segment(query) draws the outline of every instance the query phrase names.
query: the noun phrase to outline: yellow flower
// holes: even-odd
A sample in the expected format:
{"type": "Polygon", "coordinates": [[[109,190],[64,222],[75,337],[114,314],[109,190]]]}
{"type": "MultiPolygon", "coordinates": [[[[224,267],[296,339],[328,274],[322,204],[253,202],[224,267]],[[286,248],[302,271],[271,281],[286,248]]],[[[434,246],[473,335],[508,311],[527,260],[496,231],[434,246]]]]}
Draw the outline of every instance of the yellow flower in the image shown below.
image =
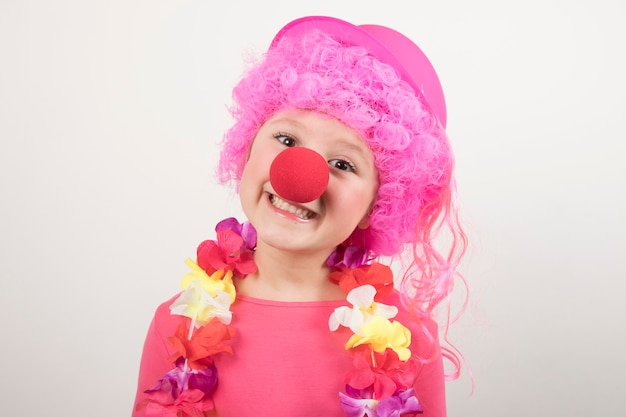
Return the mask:
{"type": "Polygon", "coordinates": [[[346,345],[346,350],[364,344],[370,344],[372,348],[375,352],[382,353],[388,348],[394,350],[397,354],[400,360],[406,361],[410,358],[411,353],[408,347],[411,341],[411,335],[410,330],[397,321],[392,321],[380,316],[375,316],[361,327],[361,335],[355,334],[350,338],[346,345]]]}
{"type": "Polygon", "coordinates": [[[192,271],[184,276],[181,282],[181,288],[185,291],[192,281],[198,280],[205,291],[213,297],[217,297],[218,291],[222,291],[230,295],[231,299],[231,303],[235,301],[236,295],[235,287],[232,280],[233,272],[229,270],[230,271],[219,270],[215,272],[210,276],[191,259],[186,259],[185,263],[192,271]]]}
{"type": "Polygon", "coordinates": [[[217,317],[223,324],[230,324],[232,316],[230,305],[235,299],[235,289],[232,280],[233,271],[224,272],[223,270],[217,271],[209,276],[206,272],[190,259],[185,261],[192,271],[184,276],[181,285],[183,291],[170,307],[172,314],[182,315],[191,318],[195,327],[206,325],[213,317],[217,317]]]}

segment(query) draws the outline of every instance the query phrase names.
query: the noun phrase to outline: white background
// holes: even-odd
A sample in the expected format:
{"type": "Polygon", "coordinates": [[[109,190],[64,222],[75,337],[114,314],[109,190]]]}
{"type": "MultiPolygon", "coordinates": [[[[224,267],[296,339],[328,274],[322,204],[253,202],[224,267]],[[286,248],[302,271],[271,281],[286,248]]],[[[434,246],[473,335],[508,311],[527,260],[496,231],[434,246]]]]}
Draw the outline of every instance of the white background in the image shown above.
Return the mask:
{"type": "Polygon", "coordinates": [[[450,336],[471,363],[476,385],[472,397],[469,373],[448,385],[449,416],[623,416],[626,366],[625,282],[626,186],[624,117],[626,108],[624,6],[618,0],[330,1],[71,0],[0,0],[0,302],[1,414],[9,416],[129,416],[143,339],[155,306],[175,293],[186,267],[183,263],[202,239],[213,237],[214,222],[229,215],[241,216],[235,195],[215,184],[216,143],[229,125],[230,90],[244,69],[242,54],[264,52],[275,32],[290,19],[311,14],[333,15],[357,23],[377,23],[394,27],[415,40],[430,57],[442,79],[448,102],[448,129],[458,160],[457,171],[464,224],[472,243],[462,270],[470,284],[471,304],[450,336]]]}

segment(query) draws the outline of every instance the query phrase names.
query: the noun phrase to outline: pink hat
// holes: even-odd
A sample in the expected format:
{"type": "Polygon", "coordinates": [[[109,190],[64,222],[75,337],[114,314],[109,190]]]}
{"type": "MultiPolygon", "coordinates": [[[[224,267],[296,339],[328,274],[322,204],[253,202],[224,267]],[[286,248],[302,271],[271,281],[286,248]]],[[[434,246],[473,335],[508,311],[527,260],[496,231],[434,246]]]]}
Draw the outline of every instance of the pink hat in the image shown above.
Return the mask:
{"type": "Polygon", "coordinates": [[[396,69],[407,83],[415,90],[417,94],[421,93],[426,102],[441,124],[445,128],[447,119],[445,101],[442,88],[437,75],[432,65],[420,48],[404,35],[388,27],[376,25],[363,25],[357,26],[345,21],[335,18],[323,16],[309,16],[294,20],[282,28],[275,37],[270,47],[271,48],[285,35],[293,36],[312,29],[317,29],[348,45],[361,46],[368,50],[378,59],[396,69]]]}

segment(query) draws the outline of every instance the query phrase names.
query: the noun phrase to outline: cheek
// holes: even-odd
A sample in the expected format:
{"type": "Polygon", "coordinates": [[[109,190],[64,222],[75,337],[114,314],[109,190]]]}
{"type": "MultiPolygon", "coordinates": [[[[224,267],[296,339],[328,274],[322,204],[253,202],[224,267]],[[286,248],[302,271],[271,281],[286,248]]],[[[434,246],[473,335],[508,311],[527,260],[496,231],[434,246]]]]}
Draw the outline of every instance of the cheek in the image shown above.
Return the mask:
{"type": "Polygon", "coordinates": [[[375,189],[364,184],[354,184],[331,181],[327,190],[329,195],[333,197],[329,202],[339,213],[342,217],[359,220],[368,213],[375,199],[375,189]]]}
{"type": "Polygon", "coordinates": [[[262,187],[263,182],[269,177],[269,168],[265,165],[267,165],[260,156],[258,152],[251,152],[245,164],[244,164],[242,173],[239,184],[239,193],[242,200],[251,195],[249,194],[256,194],[262,187]]]}
{"type": "Polygon", "coordinates": [[[358,192],[359,200],[369,208],[374,205],[377,195],[379,184],[377,172],[375,172],[362,180],[359,185],[361,190],[358,192]]]}
{"type": "Polygon", "coordinates": [[[266,172],[268,175],[270,165],[275,155],[274,155],[266,149],[256,147],[252,147],[247,155],[247,159],[243,167],[243,171],[242,178],[246,176],[256,178],[265,174],[266,172]]]}

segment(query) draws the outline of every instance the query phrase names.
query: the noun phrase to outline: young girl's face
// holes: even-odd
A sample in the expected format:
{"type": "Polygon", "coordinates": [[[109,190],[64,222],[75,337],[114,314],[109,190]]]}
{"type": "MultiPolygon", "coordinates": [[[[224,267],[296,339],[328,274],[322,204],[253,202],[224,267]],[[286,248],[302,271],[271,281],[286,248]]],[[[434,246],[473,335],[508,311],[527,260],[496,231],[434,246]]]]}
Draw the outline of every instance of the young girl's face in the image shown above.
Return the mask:
{"type": "Polygon", "coordinates": [[[378,185],[378,175],[370,148],[360,135],[337,120],[312,111],[283,111],[277,113],[263,124],[252,143],[248,160],[244,168],[240,184],[240,196],[244,213],[257,230],[259,242],[285,251],[306,252],[324,252],[328,254],[358,227],[364,228],[368,226],[368,213],[374,201],[378,185]],[[327,188],[318,199],[307,203],[297,203],[286,201],[276,194],[270,182],[269,172],[271,163],[282,150],[293,146],[302,146],[313,150],[318,153],[327,161],[330,174],[327,188]]]}

